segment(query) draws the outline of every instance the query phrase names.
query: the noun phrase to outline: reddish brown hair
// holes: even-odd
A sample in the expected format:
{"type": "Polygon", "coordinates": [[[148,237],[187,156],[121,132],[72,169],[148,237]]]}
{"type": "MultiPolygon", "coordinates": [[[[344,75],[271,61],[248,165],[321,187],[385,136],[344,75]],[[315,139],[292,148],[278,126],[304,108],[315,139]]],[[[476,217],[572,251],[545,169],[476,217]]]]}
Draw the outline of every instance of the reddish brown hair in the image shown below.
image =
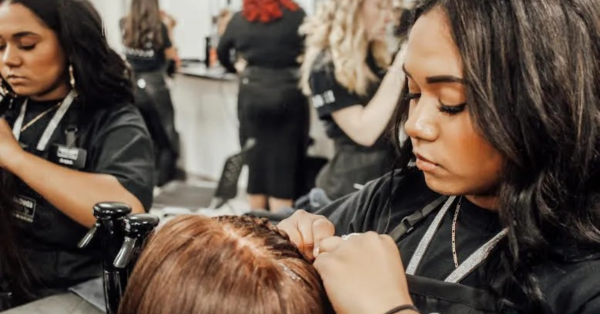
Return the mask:
{"type": "Polygon", "coordinates": [[[169,222],[151,237],[131,277],[119,310],[119,314],[209,313],[236,314],[240,313],[281,314],[316,314],[332,312],[317,272],[292,243],[286,235],[280,232],[267,221],[249,217],[227,216],[210,219],[202,216],[180,216],[169,222]]]}
{"type": "Polygon", "coordinates": [[[263,23],[267,23],[282,17],[282,7],[286,8],[291,11],[295,11],[299,9],[298,4],[292,0],[244,0],[242,14],[248,21],[252,22],[259,21],[263,23]]]}

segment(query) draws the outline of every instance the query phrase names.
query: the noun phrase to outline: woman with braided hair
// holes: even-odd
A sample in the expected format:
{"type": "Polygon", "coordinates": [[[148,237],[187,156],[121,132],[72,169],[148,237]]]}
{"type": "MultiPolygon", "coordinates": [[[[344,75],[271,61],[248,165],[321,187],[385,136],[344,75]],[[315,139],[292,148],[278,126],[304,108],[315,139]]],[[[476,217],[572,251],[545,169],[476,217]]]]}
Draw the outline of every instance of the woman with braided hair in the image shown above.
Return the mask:
{"type": "Polygon", "coordinates": [[[192,314],[215,313],[231,314],[244,313],[277,314],[322,314],[333,313],[325,295],[321,281],[315,269],[286,235],[275,228],[267,220],[241,216],[226,216],[212,218],[188,215],[177,217],[163,226],[150,239],[133,272],[119,310],[120,314],[142,313],[147,314],[180,313],[192,314]]]}

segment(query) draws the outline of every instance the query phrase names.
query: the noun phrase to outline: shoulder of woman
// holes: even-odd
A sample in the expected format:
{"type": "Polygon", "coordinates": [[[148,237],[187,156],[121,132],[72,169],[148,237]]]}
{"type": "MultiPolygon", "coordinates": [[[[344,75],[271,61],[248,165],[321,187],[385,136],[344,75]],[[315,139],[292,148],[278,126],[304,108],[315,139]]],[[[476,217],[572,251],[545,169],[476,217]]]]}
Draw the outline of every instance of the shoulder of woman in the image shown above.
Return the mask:
{"type": "Polygon", "coordinates": [[[538,271],[541,291],[546,297],[549,307],[556,313],[579,313],[583,314],[592,313],[600,313],[600,257],[594,259],[572,263],[566,263],[545,265],[538,271]]]}
{"type": "Polygon", "coordinates": [[[241,21],[246,19],[243,17],[243,13],[242,11],[238,11],[234,13],[233,12],[233,16],[232,14],[229,24],[230,23],[234,21],[241,21]]]}
{"type": "Polygon", "coordinates": [[[102,125],[106,128],[120,127],[127,126],[138,128],[139,127],[146,128],[143,118],[139,110],[133,105],[125,102],[125,103],[120,104],[97,109],[91,117],[91,121],[95,121],[98,125],[102,125]]]}
{"type": "Polygon", "coordinates": [[[324,50],[319,52],[315,58],[310,66],[310,78],[322,78],[335,79],[335,67],[331,57],[330,51],[324,50]]]}
{"type": "Polygon", "coordinates": [[[312,65],[312,70],[316,72],[321,71],[331,71],[334,69],[334,65],[330,50],[321,50],[315,58],[312,65]]]}
{"type": "Polygon", "coordinates": [[[299,9],[293,11],[286,9],[286,13],[290,13],[295,16],[302,18],[300,19],[304,19],[305,16],[306,18],[306,13],[302,7],[297,8],[299,9]]]}
{"type": "Polygon", "coordinates": [[[118,121],[124,121],[139,120],[143,120],[142,116],[138,108],[132,104],[128,103],[122,103],[122,104],[114,106],[109,107],[104,109],[106,115],[118,121]]]}
{"type": "Polygon", "coordinates": [[[366,184],[360,192],[371,195],[376,198],[380,197],[389,198],[390,192],[394,194],[394,198],[398,198],[406,200],[416,200],[424,197],[428,199],[432,196],[438,196],[438,194],[430,190],[425,183],[422,172],[412,169],[404,171],[394,170],[377,179],[371,181],[366,184]],[[408,195],[412,197],[405,197],[408,195]]]}

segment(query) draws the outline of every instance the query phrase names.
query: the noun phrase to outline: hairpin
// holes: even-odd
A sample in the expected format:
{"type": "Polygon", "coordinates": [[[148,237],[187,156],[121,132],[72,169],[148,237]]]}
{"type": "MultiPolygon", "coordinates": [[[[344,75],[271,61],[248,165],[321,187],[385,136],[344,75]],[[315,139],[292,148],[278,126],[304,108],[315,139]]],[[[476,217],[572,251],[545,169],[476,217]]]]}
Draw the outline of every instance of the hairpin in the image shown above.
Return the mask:
{"type": "Polygon", "coordinates": [[[287,266],[280,262],[278,264],[283,268],[284,272],[285,273],[293,280],[297,281],[301,281],[301,278],[287,266]]]}

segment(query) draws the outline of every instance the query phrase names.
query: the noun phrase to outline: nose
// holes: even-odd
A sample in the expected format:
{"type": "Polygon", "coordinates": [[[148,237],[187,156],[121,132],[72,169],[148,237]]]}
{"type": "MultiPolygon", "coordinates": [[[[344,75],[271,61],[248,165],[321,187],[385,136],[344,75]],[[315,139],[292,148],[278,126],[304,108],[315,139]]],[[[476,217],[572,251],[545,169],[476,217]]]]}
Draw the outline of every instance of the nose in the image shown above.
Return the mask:
{"type": "Polygon", "coordinates": [[[18,54],[16,47],[10,46],[12,45],[7,45],[2,56],[2,63],[4,67],[6,67],[10,68],[19,66],[21,62],[21,58],[18,54]]]}
{"type": "Polygon", "coordinates": [[[439,127],[436,121],[440,114],[435,100],[431,99],[428,104],[426,98],[421,98],[417,104],[412,104],[409,113],[408,119],[405,124],[405,129],[406,133],[413,141],[418,140],[429,142],[435,141],[439,136],[439,127]]]}
{"type": "Polygon", "coordinates": [[[393,19],[393,12],[389,11],[386,11],[384,18],[384,23],[387,25],[391,23],[392,23],[393,19]]]}

